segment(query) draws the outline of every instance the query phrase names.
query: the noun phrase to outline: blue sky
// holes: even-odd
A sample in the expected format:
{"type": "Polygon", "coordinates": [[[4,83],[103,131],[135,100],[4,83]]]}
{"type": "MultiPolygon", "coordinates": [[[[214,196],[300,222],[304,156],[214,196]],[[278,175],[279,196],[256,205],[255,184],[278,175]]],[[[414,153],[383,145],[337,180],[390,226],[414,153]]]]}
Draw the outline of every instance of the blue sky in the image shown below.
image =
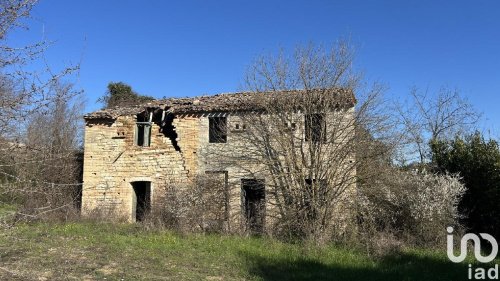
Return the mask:
{"type": "Polygon", "coordinates": [[[152,1],[42,0],[34,10],[29,32],[16,32],[10,36],[11,43],[20,44],[45,37],[56,42],[47,53],[47,62],[55,68],[82,61],[78,84],[85,92],[88,103],[86,110],[91,111],[101,107],[94,101],[104,93],[109,81],[123,81],[131,85],[137,92],[157,97],[170,96],[182,97],[240,90],[244,70],[256,55],[275,51],[282,47],[290,51],[298,44],[316,43],[329,45],[342,36],[349,36],[357,48],[356,65],[365,72],[367,80],[377,80],[389,85],[388,95],[405,98],[412,86],[435,89],[443,85],[459,89],[486,117],[485,127],[492,128],[495,135],[500,132],[496,126],[500,118],[500,5],[499,1],[296,1],[152,1]]]}

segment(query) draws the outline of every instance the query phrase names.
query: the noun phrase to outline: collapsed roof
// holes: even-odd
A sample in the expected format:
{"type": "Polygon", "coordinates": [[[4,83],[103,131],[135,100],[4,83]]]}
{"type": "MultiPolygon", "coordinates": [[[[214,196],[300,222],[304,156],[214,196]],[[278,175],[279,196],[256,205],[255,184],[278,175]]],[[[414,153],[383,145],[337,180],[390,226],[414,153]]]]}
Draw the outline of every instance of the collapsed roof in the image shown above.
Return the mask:
{"type": "MultiPolygon", "coordinates": [[[[262,92],[250,92],[228,93],[201,96],[189,98],[174,98],[160,99],[133,106],[118,106],[97,111],[84,115],[85,120],[96,119],[115,119],[120,116],[136,115],[148,109],[162,109],[174,114],[204,113],[211,112],[230,112],[260,110],[264,109],[258,103],[257,95],[264,95],[268,97],[272,97],[276,95],[291,97],[304,94],[307,90],[288,90],[290,91],[262,92]]],[[[340,88],[320,90],[311,90],[317,92],[332,95],[336,107],[345,108],[349,108],[354,106],[356,102],[353,92],[351,90],[340,88]]]]}

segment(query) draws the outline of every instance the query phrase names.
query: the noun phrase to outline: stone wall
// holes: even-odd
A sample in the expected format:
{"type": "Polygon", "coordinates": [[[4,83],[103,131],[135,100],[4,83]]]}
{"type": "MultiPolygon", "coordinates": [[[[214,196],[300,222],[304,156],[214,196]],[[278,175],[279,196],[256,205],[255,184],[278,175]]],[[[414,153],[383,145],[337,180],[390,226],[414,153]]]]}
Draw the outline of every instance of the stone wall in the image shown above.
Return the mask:
{"type": "Polygon", "coordinates": [[[163,135],[157,125],[153,124],[151,132],[151,145],[147,147],[134,146],[135,116],[119,117],[115,122],[104,120],[95,120],[87,121],[85,132],[85,144],[82,207],[82,214],[88,216],[95,212],[100,214],[107,213],[114,217],[120,217],[128,221],[134,221],[133,206],[133,193],[132,182],[141,181],[151,181],[151,196],[153,205],[158,195],[159,187],[168,184],[187,183],[189,173],[181,153],[172,146],[171,140],[163,135]]]}
{"type": "Polygon", "coordinates": [[[198,152],[200,145],[200,115],[179,115],[174,119],[173,124],[178,135],[177,140],[181,150],[184,161],[190,177],[195,176],[198,172],[198,152]]]}
{"type": "MultiPolygon", "coordinates": [[[[254,124],[244,124],[253,118],[244,118],[236,114],[212,113],[200,117],[200,149],[198,153],[199,159],[199,171],[213,171],[228,172],[229,216],[231,229],[245,230],[245,219],[243,214],[242,179],[250,179],[254,178],[264,180],[266,185],[266,214],[265,227],[270,229],[278,216],[272,179],[268,172],[268,167],[258,158],[258,154],[263,152],[259,147],[253,152],[254,147],[249,143],[249,136],[244,133],[243,124],[248,127],[254,124]],[[227,116],[227,143],[209,143],[208,133],[210,116],[227,116]]],[[[354,165],[355,157],[353,151],[344,156],[341,151],[338,156],[339,160],[348,172],[345,176],[350,182],[344,186],[346,190],[337,199],[335,211],[338,215],[334,222],[336,226],[345,226],[347,221],[352,219],[352,208],[356,196],[355,179],[356,173],[355,168],[349,165],[354,165]]],[[[335,135],[340,147],[353,141],[354,136],[353,121],[354,109],[327,114],[326,118],[328,135],[335,135]]],[[[294,124],[294,138],[304,140],[304,114],[297,113],[290,116],[289,125],[294,124]]],[[[272,131],[273,125],[281,126],[280,121],[270,120],[275,117],[265,116],[262,118],[269,118],[269,125],[272,131]]],[[[333,155],[328,151],[324,151],[324,161],[332,161],[326,157],[333,155]]],[[[334,149],[339,146],[331,145],[329,149],[334,149]]],[[[307,141],[301,145],[307,146],[307,141]]],[[[307,155],[307,149],[303,150],[307,155]]]]}
{"type": "MultiPolygon", "coordinates": [[[[120,217],[128,221],[134,221],[133,204],[134,191],[131,184],[136,181],[151,181],[151,193],[153,204],[161,195],[162,187],[168,185],[188,185],[197,174],[214,173],[227,176],[226,184],[228,201],[227,209],[228,219],[226,227],[232,231],[244,231],[245,226],[242,208],[241,180],[252,178],[263,179],[270,183],[265,167],[258,161],[246,160],[234,165],[227,156],[237,154],[243,155],[247,152],[248,146],[241,137],[244,123],[237,114],[217,113],[204,114],[182,114],[175,117],[172,123],[177,134],[177,141],[180,151],[175,149],[170,138],[164,135],[157,124],[153,124],[151,134],[151,144],[148,148],[134,145],[135,124],[136,120],[135,116],[123,116],[114,120],[87,120],[85,132],[84,178],[82,206],[82,213],[88,216],[94,213],[109,213],[110,218],[120,217]],[[209,120],[210,116],[228,116],[228,130],[227,143],[209,143],[209,120]]],[[[266,226],[270,227],[276,214],[272,195],[266,195],[266,226]]],[[[350,205],[355,195],[354,184],[343,198],[343,206],[350,205]]],[[[303,127],[303,115],[297,114],[294,118],[297,127],[303,127]]],[[[297,137],[302,138],[303,131],[297,129],[297,137]]],[[[353,110],[349,110],[345,116],[352,117],[353,110]]],[[[354,134],[354,131],[346,133],[354,134]]]]}

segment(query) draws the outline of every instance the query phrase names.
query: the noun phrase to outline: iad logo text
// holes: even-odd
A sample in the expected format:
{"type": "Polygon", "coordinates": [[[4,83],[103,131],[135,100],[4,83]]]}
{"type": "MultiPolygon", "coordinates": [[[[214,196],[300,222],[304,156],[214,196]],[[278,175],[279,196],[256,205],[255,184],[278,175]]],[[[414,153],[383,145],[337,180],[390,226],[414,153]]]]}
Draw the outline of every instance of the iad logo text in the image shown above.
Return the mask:
{"type": "MultiPolygon", "coordinates": [[[[463,236],[460,242],[460,252],[458,256],[454,255],[453,231],[454,231],[453,227],[448,227],[447,230],[448,233],[447,238],[447,253],[448,257],[452,262],[457,263],[463,262],[467,256],[467,244],[469,240],[473,243],[474,255],[476,260],[482,263],[490,263],[496,258],[498,251],[498,244],[494,237],[485,233],[480,233],[481,238],[487,240],[491,245],[491,253],[485,257],[481,253],[481,243],[480,239],[476,234],[468,233],[463,236]]],[[[498,279],[498,265],[488,269],[479,267],[473,268],[471,264],[469,264],[468,275],[469,279],[485,280],[486,279],[498,279]]]]}

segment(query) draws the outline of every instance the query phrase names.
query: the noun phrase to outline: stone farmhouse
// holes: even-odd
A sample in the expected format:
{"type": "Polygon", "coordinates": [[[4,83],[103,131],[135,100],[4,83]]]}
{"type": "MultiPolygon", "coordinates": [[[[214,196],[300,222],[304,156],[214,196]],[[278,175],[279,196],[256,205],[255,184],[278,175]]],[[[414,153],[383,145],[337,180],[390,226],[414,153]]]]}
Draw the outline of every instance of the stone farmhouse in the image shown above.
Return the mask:
{"type": "MultiPolygon", "coordinates": [[[[237,115],[242,112],[260,112],[258,106],[253,102],[255,93],[244,92],[189,98],[173,98],[157,100],[136,106],[118,107],[97,111],[85,115],[84,161],[82,203],[82,215],[89,215],[96,211],[103,212],[108,211],[114,215],[131,222],[142,220],[149,211],[155,207],[155,203],[165,190],[160,188],[166,184],[182,186],[193,181],[197,175],[210,174],[219,178],[225,190],[227,228],[237,229],[246,223],[252,223],[254,227],[261,228],[269,222],[264,218],[269,214],[271,198],[266,198],[266,175],[257,176],[240,169],[219,165],[224,160],[203,152],[208,148],[223,146],[226,152],[230,152],[238,134],[252,124],[244,124],[237,115]]],[[[352,114],[355,101],[352,91],[338,89],[335,94],[339,107],[345,110],[346,114],[352,114]]],[[[303,121],[304,116],[297,113],[297,123],[288,124],[292,126],[315,126],[303,121]]],[[[290,91],[284,94],[301,94],[300,91],[290,91]]]]}

